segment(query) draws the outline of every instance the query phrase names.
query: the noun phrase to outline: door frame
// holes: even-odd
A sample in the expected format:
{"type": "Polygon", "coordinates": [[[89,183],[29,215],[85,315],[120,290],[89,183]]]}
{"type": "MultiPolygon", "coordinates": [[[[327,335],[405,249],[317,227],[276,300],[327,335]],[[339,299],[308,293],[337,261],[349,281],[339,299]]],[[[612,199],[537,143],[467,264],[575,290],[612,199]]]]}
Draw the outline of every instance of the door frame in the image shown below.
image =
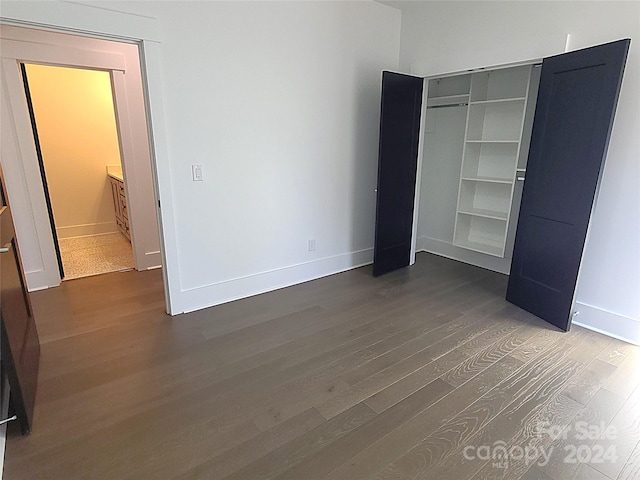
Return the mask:
{"type": "MultiPolygon", "coordinates": [[[[37,279],[34,290],[60,284],[59,272],[51,260],[55,258],[50,228],[43,228],[42,209],[44,200],[41,184],[39,190],[26,184],[28,179],[37,178],[40,183],[40,174],[33,169],[35,151],[31,127],[26,128],[27,117],[23,86],[20,95],[8,95],[17,89],[22,80],[17,71],[21,62],[59,65],[102,70],[110,72],[123,164],[123,170],[129,181],[128,194],[135,196],[139,183],[134,167],[126,158],[135,158],[132,140],[132,126],[128,118],[127,90],[125,84],[126,59],[123,54],[101,52],[90,47],[84,49],[67,46],[38,44],[25,56],[24,51],[28,41],[14,41],[2,38],[3,74],[6,79],[3,95],[3,124],[13,129],[15,145],[7,146],[6,158],[21,158],[26,156],[28,160],[21,166],[9,161],[3,163],[15,164],[4,170],[13,189],[7,194],[20,197],[18,202],[23,201],[32,208],[34,218],[25,220],[38,225],[37,239],[29,239],[29,234],[23,234],[23,242],[30,243],[46,273],[37,279]]],[[[137,252],[133,241],[137,269],[147,269],[153,267],[143,255],[151,253],[156,256],[155,264],[162,263],[166,306],[167,313],[176,313],[172,307],[170,285],[175,282],[170,273],[174,259],[169,260],[166,251],[166,235],[163,231],[159,197],[160,190],[157,165],[159,153],[167,154],[165,146],[154,140],[161,129],[152,124],[148,79],[148,70],[150,65],[158,66],[158,48],[143,40],[127,38],[107,38],[103,35],[71,32],[73,38],[90,42],[108,40],[137,46],[144,103],[143,113],[146,117],[146,125],[138,130],[148,142],[147,150],[150,160],[151,194],[153,198],[151,217],[157,224],[159,249],[155,252],[137,252]],[[145,61],[151,51],[154,62],[145,61]]],[[[15,22],[2,19],[0,27],[4,30],[16,27],[26,28],[35,35],[45,35],[49,33],[71,35],[67,29],[57,28],[42,29],[42,25],[33,25],[28,22],[15,22]]],[[[136,212],[132,210],[130,221],[134,230],[136,212]]]]}
{"type": "MultiPolygon", "coordinates": [[[[40,173],[36,182],[33,165],[27,170],[27,165],[39,160],[34,153],[37,149],[34,138],[30,115],[23,114],[26,102],[22,64],[35,64],[103,71],[110,74],[117,131],[123,171],[125,178],[125,186],[130,203],[130,219],[132,235],[132,243],[135,267],[139,270],[148,267],[136,240],[136,226],[140,203],[135,197],[137,192],[127,186],[131,184],[138,185],[142,182],[136,175],[134,168],[136,158],[133,143],[133,134],[127,101],[127,87],[123,78],[127,69],[126,55],[114,53],[95,55],[96,51],[56,46],[52,48],[33,42],[17,41],[2,39],[2,65],[7,91],[7,100],[14,119],[15,135],[19,145],[20,159],[25,171],[25,181],[30,194],[31,205],[34,211],[45,207],[50,215],[45,191],[38,193],[36,185],[44,181],[40,173]],[[29,116],[29,126],[23,121],[25,116],[29,116]],[[45,197],[45,206],[41,204],[45,197]]],[[[60,275],[51,269],[55,257],[57,263],[57,255],[55,251],[55,234],[42,226],[36,225],[43,268],[37,282],[32,278],[30,282],[30,290],[59,285],[61,280],[60,275]]],[[[12,162],[12,157],[5,159],[5,163],[12,162]]],[[[15,192],[15,187],[9,193],[15,192]]],[[[17,184],[11,181],[12,186],[17,184]]]]}

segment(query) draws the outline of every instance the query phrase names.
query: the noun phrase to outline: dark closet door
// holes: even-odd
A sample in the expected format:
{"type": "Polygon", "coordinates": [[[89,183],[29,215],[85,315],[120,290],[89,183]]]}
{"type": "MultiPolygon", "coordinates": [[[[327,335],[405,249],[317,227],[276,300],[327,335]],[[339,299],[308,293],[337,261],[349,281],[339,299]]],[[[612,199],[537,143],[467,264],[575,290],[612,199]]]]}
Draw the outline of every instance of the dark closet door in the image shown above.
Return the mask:
{"type": "Polygon", "coordinates": [[[576,284],[592,208],[602,167],[605,158],[630,40],[623,40],[547,58],[543,62],[525,182],[523,192],[507,293],[507,300],[566,331],[570,326],[576,284]]]}
{"type": "Polygon", "coordinates": [[[382,92],[379,149],[376,218],[373,275],[376,276],[409,265],[411,244],[417,164],[422,95],[423,79],[385,71],[382,78],[382,92]]]}
{"type": "Polygon", "coordinates": [[[0,281],[1,359],[9,381],[11,403],[17,415],[23,433],[27,433],[31,430],[35,401],[40,353],[40,347],[38,335],[28,292],[26,287],[20,255],[17,243],[10,209],[6,200],[4,181],[0,167],[0,249],[0,281]]]}

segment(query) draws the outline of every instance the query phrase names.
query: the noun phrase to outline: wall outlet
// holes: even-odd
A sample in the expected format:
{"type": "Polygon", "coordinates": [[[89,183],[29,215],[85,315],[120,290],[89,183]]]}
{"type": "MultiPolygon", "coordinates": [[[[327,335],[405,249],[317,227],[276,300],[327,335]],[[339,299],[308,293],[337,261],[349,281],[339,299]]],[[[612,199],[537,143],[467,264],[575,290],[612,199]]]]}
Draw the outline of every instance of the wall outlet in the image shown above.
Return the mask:
{"type": "Polygon", "coordinates": [[[309,239],[308,242],[308,251],[315,251],[316,247],[316,240],[314,239],[309,239]]]}
{"type": "Polygon", "coordinates": [[[192,165],[192,180],[195,181],[203,181],[203,170],[202,165],[192,165]]]}

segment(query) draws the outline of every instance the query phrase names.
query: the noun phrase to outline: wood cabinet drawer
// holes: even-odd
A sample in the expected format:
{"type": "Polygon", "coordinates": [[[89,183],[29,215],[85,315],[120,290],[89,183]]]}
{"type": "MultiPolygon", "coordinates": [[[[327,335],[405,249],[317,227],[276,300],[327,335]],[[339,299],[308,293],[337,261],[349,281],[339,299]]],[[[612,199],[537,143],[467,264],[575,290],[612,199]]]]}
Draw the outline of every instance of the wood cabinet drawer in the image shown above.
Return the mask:
{"type": "Polygon", "coordinates": [[[112,188],[115,214],[117,227],[127,239],[131,240],[130,233],[127,202],[125,190],[123,181],[110,177],[112,188]]]}

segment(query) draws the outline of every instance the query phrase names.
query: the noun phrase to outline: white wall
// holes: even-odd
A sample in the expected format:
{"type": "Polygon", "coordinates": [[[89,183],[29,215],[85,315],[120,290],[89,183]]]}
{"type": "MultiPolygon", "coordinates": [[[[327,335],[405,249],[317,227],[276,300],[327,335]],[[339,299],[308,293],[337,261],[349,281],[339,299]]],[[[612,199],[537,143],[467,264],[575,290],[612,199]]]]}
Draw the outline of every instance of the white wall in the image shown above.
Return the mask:
{"type": "Polygon", "coordinates": [[[365,3],[202,3],[195,5],[167,2],[155,10],[162,18],[171,19],[171,27],[164,31],[163,54],[165,64],[176,68],[167,72],[165,84],[165,107],[174,194],[174,206],[182,289],[190,291],[189,309],[243,295],[245,286],[230,289],[218,284],[310,262],[307,279],[370,260],[373,241],[380,83],[380,70],[397,66],[399,18],[391,8],[365,3]],[[191,164],[203,164],[204,182],[194,183],[191,179],[191,164]],[[316,239],[316,252],[308,252],[308,239],[316,239]],[[323,260],[338,256],[336,264],[325,267],[323,260]]]}
{"type": "Polygon", "coordinates": [[[597,205],[592,216],[592,224],[577,290],[579,316],[575,321],[640,343],[640,170],[640,2],[591,2],[402,2],[397,4],[403,9],[400,59],[402,70],[425,74],[434,74],[537,58],[563,52],[567,33],[571,50],[624,38],[632,39],[627,65],[597,205]]]}
{"type": "MultiPolygon", "coordinates": [[[[157,170],[173,313],[187,311],[326,275],[369,262],[372,258],[381,69],[397,69],[400,37],[400,12],[375,2],[119,2],[117,10],[132,13],[121,20],[111,7],[98,17],[92,8],[76,4],[60,3],[58,10],[42,4],[30,9],[4,1],[2,14],[10,18],[140,38],[158,35],[146,47],[151,113],[158,157],[157,170]],[[203,165],[204,182],[191,182],[191,164],[203,165]],[[316,251],[308,252],[308,239],[316,239],[316,251]],[[148,26],[149,18],[155,19],[158,28],[148,26]],[[137,20],[148,22],[137,31],[137,20]]],[[[91,5],[112,7],[98,2],[91,5]]]]}

